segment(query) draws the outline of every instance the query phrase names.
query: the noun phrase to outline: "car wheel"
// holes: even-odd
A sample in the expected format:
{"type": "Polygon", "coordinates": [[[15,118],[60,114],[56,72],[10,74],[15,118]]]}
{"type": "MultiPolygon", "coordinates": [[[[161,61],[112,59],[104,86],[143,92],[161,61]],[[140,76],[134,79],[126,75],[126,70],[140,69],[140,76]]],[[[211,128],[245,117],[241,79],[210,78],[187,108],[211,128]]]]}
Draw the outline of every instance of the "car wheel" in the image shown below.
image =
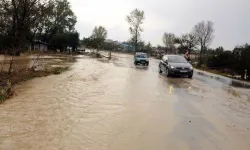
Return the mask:
{"type": "Polygon", "coordinates": [[[166,67],[166,76],[169,77],[170,77],[170,74],[168,69],[166,67]]]}
{"type": "Polygon", "coordinates": [[[134,62],[135,65],[137,65],[137,62],[134,62]]]}
{"type": "Polygon", "coordinates": [[[189,77],[187,78],[191,78],[190,79],[194,76],[191,74],[187,76],[189,77]]]}
{"type": "Polygon", "coordinates": [[[150,63],[146,63],[146,66],[150,65],[148,64],[150,63]]]}
{"type": "Polygon", "coordinates": [[[159,73],[162,73],[161,67],[159,65],[159,73]]]}

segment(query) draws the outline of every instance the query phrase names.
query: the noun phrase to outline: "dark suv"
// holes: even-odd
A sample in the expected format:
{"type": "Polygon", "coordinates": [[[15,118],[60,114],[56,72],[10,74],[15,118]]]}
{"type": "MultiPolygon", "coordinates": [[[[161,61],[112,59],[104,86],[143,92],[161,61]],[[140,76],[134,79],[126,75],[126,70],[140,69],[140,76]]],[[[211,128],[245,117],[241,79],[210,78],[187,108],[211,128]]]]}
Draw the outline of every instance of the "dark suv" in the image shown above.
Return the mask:
{"type": "Polygon", "coordinates": [[[135,65],[142,64],[148,66],[149,65],[149,61],[148,57],[146,53],[136,52],[134,59],[134,63],[135,65]]]}
{"type": "Polygon", "coordinates": [[[188,62],[187,61],[183,56],[173,55],[164,55],[162,59],[159,64],[159,73],[165,72],[164,73],[168,76],[175,75],[184,76],[188,76],[190,78],[194,77],[193,76],[193,69],[192,65],[188,62]]]}

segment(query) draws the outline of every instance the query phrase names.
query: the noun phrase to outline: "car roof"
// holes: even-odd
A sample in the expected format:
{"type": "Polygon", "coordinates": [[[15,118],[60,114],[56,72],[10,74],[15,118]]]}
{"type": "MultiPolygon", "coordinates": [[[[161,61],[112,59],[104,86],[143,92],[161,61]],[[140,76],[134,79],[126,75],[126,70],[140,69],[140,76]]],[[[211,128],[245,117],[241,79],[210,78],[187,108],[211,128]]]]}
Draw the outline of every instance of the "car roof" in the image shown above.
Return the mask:
{"type": "Polygon", "coordinates": [[[145,54],[147,53],[139,52],[134,53],[137,55],[145,54]]]}
{"type": "Polygon", "coordinates": [[[170,57],[177,56],[182,57],[184,56],[178,55],[165,55],[161,58],[164,59],[168,59],[170,57]]]}
{"type": "Polygon", "coordinates": [[[163,55],[166,56],[182,56],[180,55],[163,55]]]}

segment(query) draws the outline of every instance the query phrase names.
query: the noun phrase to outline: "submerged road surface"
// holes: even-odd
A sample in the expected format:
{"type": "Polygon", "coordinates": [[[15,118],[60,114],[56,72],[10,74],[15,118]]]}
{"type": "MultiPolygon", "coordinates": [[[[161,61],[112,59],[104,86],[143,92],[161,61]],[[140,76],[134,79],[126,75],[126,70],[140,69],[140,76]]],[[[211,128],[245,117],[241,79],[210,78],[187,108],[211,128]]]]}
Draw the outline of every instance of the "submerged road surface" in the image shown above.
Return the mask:
{"type": "Polygon", "coordinates": [[[168,78],[164,75],[158,73],[158,60],[151,59],[149,68],[141,66],[134,67],[133,62],[133,56],[120,54],[116,54],[114,59],[110,61],[81,58],[72,66],[70,70],[60,75],[34,79],[17,87],[17,95],[0,106],[0,149],[9,150],[18,149],[44,149],[51,150],[55,149],[66,150],[70,149],[75,150],[79,149],[86,150],[250,150],[250,89],[239,87],[234,87],[224,80],[219,78],[209,77],[196,73],[193,79],[183,78],[168,78]]]}

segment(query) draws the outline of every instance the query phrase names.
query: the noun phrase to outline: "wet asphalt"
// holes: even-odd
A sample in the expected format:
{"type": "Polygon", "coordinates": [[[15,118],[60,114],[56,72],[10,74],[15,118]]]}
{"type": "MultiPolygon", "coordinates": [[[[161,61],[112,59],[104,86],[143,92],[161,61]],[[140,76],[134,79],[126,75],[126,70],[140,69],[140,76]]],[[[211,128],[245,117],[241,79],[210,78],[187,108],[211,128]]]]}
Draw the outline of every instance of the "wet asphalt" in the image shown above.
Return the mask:
{"type": "Polygon", "coordinates": [[[78,57],[76,62],[72,65],[69,71],[59,75],[35,79],[17,86],[17,95],[0,106],[0,149],[65,149],[104,150],[192,150],[250,150],[250,95],[249,88],[227,78],[195,71],[193,79],[177,77],[172,78],[158,73],[158,66],[159,60],[151,59],[148,67],[133,65],[133,55],[121,54],[113,54],[113,58],[109,60],[105,59],[92,59],[84,56],[78,57]]]}

